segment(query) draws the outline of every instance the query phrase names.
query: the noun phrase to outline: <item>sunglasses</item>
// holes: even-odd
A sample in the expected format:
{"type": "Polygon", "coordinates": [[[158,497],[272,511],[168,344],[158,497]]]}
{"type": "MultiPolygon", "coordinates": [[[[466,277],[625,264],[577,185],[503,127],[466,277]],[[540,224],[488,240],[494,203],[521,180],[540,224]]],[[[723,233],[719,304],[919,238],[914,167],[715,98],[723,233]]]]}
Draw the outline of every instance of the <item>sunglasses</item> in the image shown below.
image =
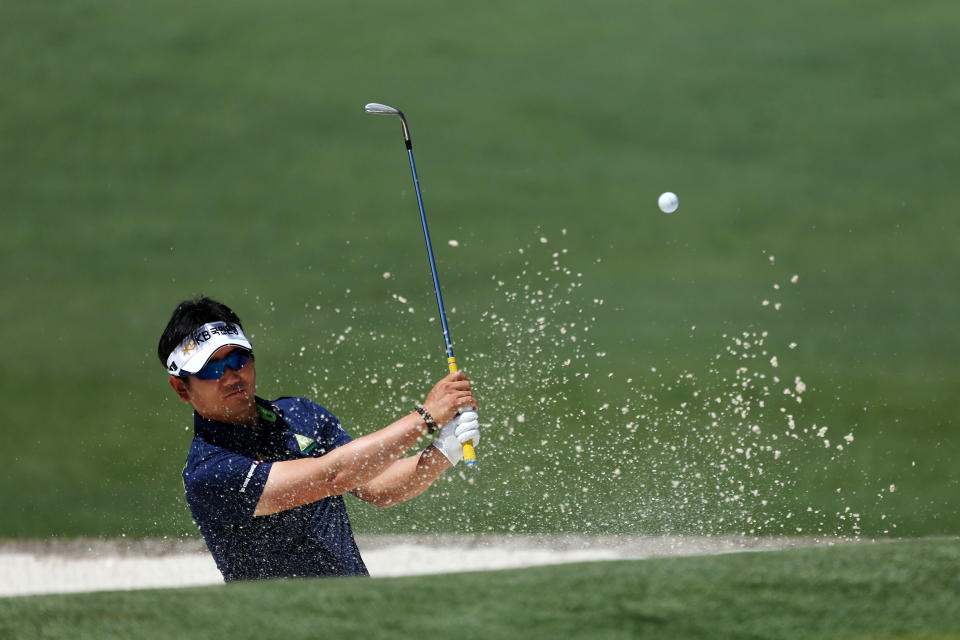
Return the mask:
{"type": "Polygon", "coordinates": [[[224,375],[226,367],[229,367],[235,371],[239,371],[248,361],[253,358],[253,353],[245,349],[236,349],[230,353],[227,357],[221,360],[209,362],[197,372],[188,374],[202,380],[212,380],[219,379],[224,375]]]}

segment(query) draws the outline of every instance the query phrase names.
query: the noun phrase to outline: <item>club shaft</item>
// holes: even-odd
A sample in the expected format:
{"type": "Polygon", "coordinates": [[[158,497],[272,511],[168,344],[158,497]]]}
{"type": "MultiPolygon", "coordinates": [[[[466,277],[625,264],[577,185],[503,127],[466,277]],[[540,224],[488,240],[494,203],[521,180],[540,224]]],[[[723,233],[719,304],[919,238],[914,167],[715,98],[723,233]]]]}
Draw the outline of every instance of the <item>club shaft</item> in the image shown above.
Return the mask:
{"type": "MultiPolygon", "coordinates": [[[[406,121],[401,112],[400,115],[415,189],[434,286],[446,349],[449,372],[456,372],[458,368],[453,352],[452,341],[448,325],[428,226],[425,214],[420,186],[412,149],[412,145],[406,121]]],[[[473,441],[469,440],[462,444],[464,464],[469,468],[476,467],[478,462],[473,441]]]]}
{"type": "Polygon", "coordinates": [[[410,164],[426,246],[440,317],[448,361],[451,371],[455,371],[456,367],[451,338],[441,291],[435,259],[429,230],[422,199],[418,176],[409,137],[406,137],[406,143],[410,164]]]}

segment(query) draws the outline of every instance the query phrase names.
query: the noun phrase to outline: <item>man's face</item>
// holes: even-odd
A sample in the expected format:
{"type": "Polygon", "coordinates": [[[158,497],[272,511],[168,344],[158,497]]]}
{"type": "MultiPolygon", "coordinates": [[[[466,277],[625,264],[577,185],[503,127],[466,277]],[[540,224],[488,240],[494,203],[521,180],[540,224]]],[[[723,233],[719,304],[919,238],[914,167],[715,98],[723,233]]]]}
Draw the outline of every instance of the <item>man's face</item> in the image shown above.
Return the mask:
{"type": "MultiPolygon", "coordinates": [[[[254,362],[251,357],[238,371],[228,366],[220,379],[204,380],[191,375],[188,384],[181,378],[172,375],[168,381],[184,402],[189,402],[200,415],[206,418],[230,424],[256,424],[258,414],[255,403],[255,382],[256,376],[254,362]]],[[[224,346],[214,353],[210,362],[223,360],[240,347],[232,346],[224,346]]]]}

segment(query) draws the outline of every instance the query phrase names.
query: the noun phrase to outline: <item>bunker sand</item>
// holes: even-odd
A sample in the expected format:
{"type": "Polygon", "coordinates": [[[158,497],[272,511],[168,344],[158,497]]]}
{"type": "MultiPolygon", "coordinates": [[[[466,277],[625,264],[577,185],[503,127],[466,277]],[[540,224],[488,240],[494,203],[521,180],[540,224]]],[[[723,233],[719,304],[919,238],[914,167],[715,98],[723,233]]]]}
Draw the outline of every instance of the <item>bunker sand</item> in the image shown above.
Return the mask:
{"type": "MultiPolygon", "coordinates": [[[[463,558],[469,554],[471,570],[494,570],[554,564],[773,550],[855,542],[844,538],[718,536],[714,537],[678,536],[478,536],[444,535],[410,536],[387,535],[383,536],[357,536],[357,542],[371,574],[374,578],[459,572],[464,570],[463,558]]],[[[50,540],[0,540],[0,596],[200,586],[222,584],[222,579],[201,540],[54,539],[50,540]]]]}

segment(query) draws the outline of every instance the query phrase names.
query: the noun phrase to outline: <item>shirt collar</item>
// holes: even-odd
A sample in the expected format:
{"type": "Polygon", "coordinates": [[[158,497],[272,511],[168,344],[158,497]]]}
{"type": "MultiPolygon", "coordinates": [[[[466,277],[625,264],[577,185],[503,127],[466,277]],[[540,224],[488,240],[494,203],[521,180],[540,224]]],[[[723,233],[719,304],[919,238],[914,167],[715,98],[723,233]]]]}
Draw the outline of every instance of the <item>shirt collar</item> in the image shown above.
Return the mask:
{"type": "Polygon", "coordinates": [[[257,426],[240,426],[206,418],[194,411],[194,428],[195,436],[200,437],[211,444],[235,451],[247,451],[261,450],[263,446],[284,433],[286,429],[281,410],[274,404],[259,397],[255,397],[260,419],[257,426]]]}

